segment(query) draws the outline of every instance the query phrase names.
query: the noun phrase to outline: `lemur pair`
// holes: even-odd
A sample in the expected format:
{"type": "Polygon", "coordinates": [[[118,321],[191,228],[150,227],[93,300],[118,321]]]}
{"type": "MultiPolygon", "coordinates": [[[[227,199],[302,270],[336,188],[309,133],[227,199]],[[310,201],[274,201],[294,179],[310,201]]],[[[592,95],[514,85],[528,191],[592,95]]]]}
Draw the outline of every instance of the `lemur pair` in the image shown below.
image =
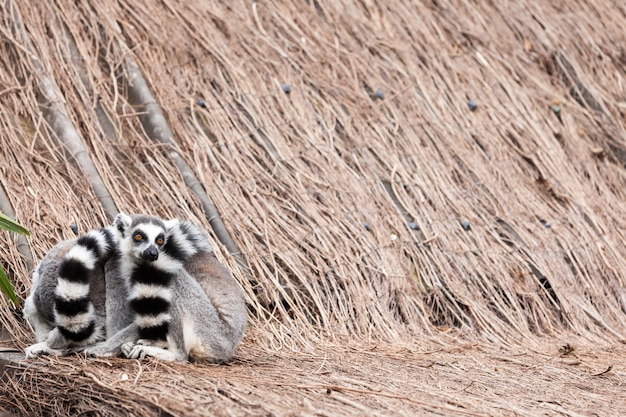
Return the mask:
{"type": "Polygon", "coordinates": [[[26,349],[26,357],[33,357],[43,354],[65,355],[82,350],[89,356],[115,356],[122,354],[129,358],[155,357],[163,360],[224,362],[231,359],[246,327],[247,315],[242,293],[232,275],[217,259],[206,236],[198,227],[187,221],[165,220],[150,216],[128,215],[119,213],[111,226],[93,230],[78,238],[61,242],[51,249],[34,271],[31,292],[24,305],[24,314],[35,330],[37,343],[26,349]]]}

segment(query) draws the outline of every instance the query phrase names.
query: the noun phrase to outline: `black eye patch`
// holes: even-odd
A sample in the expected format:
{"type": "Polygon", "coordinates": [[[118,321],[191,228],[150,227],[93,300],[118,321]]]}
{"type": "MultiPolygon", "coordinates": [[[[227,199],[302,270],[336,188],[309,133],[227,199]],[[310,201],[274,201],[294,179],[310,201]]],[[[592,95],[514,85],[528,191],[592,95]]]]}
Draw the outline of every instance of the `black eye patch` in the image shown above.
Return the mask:
{"type": "Polygon", "coordinates": [[[140,243],[138,242],[142,242],[146,240],[146,235],[142,232],[138,230],[134,232],[132,236],[134,241],[140,243]]]}

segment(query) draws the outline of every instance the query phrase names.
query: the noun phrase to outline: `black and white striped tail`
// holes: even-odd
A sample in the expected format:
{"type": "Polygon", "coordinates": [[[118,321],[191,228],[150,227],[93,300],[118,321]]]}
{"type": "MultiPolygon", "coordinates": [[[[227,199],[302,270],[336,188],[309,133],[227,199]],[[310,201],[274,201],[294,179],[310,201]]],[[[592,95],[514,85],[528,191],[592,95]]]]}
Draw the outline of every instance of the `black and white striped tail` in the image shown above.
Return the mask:
{"type": "Polygon", "coordinates": [[[157,268],[151,264],[139,264],[132,270],[130,278],[131,289],[129,303],[135,315],[135,322],[138,327],[140,339],[152,341],[155,345],[166,345],[171,317],[169,310],[172,298],[170,286],[174,277],[174,273],[157,268]]]}
{"type": "Polygon", "coordinates": [[[96,329],[96,316],[94,307],[90,297],[90,279],[97,264],[110,255],[115,248],[115,238],[109,229],[95,229],[78,238],[76,244],[68,251],[60,265],[57,286],[55,290],[54,306],[55,323],[62,335],[75,345],[94,343],[101,335],[101,329],[96,329]]]}
{"type": "Polygon", "coordinates": [[[180,221],[175,219],[164,222],[168,228],[168,238],[163,250],[168,256],[176,260],[183,262],[190,258],[198,253],[211,252],[212,248],[208,239],[204,232],[197,226],[190,222],[186,221],[180,221]]]}

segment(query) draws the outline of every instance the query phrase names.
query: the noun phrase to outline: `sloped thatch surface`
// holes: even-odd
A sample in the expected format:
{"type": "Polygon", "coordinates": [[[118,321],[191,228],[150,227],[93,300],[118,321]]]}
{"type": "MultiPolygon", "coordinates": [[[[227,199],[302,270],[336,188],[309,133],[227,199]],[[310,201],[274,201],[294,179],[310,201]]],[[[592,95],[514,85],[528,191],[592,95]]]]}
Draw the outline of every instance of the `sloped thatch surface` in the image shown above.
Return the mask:
{"type": "MultiPolygon", "coordinates": [[[[71,237],[70,222],[83,231],[106,222],[115,210],[188,218],[210,227],[206,204],[214,204],[236,246],[214,243],[221,259],[232,267],[247,295],[253,323],[236,361],[227,367],[43,358],[17,370],[5,382],[0,407],[23,413],[143,414],[161,409],[175,415],[253,415],[428,414],[457,415],[624,414],[626,307],[625,190],[626,10],[613,2],[447,2],[351,2],[88,1],[19,2],[3,0],[1,4],[0,97],[0,180],[17,218],[33,232],[28,242],[37,260],[59,239],[71,237]],[[155,101],[137,93],[141,74],[155,101]],[[203,186],[211,200],[199,198],[191,189],[203,186]],[[239,249],[249,270],[235,260],[239,249]]],[[[12,236],[0,234],[0,256],[23,298],[29,289],[28,268],[12,236]]],[[[32,333],[4,302],[0,304],[0,319],[12,344],[20,349],[32,342],[32,333]]]]}

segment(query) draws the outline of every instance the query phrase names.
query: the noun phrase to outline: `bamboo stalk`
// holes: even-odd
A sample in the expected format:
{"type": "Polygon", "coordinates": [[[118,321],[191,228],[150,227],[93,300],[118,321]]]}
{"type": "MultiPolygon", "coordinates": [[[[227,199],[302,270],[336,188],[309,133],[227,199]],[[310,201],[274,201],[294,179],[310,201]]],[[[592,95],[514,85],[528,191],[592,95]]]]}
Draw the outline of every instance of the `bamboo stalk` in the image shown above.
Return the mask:
{"type": "Polygon", "coordinates": [[[138,67],[132,59],[127,59],[126,63],[128,73],[127,78],[129,102],[136,107],[137,112],[141,114],[140,119],[149,138],[166,146],[167,152],[180,172],[186,184],[200,200],[208,220],[214,232],[220,241],[243,269],[248,271],[248,267],[243,255],[226,228],[217,210],[206,191],[193,172],[191,168],[177,149],[173,134],[159,106],[153,96],[147,84],[138,67]]]}
{"type": "Polygon", "coordinates": [[[23,47],[27,50],[38,81],[39,97],[39,105],[45,119],[50,127],[74,160],[87,177],[97,198],[100,202],[107,218],[112,221],[118,212],[117,208],[111,196],[103,182],[81,139],[80,135],[73,125],[64,104],[63,98],[52,79],[48,74],[37,55],[36,51],[25,29],[18,8],[10,0],[4,3],[12,18],[12,29],[16,38],[21,41],[23,47]]]}

